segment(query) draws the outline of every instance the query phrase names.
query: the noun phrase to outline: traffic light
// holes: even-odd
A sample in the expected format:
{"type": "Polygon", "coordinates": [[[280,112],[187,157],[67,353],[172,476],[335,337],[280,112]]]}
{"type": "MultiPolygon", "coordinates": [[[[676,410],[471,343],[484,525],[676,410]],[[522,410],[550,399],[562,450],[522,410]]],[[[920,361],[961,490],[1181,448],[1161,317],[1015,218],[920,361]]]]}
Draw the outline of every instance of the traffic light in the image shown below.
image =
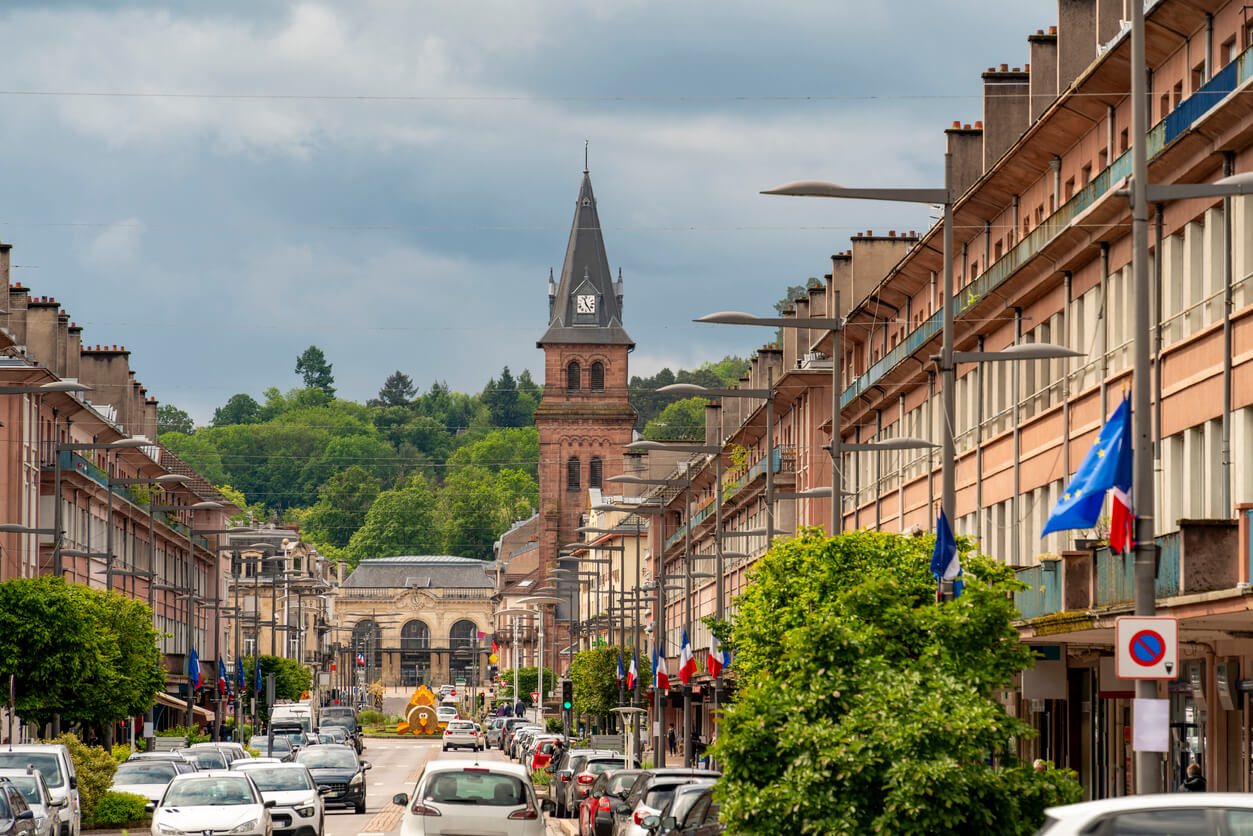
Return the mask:
{"type": "Polygon", "coordinates": [[[569,680],[563,680],[561,684],[562,688],[562,708],[565,710],[571,710],[573,707],[573,683],[569,680]]]}

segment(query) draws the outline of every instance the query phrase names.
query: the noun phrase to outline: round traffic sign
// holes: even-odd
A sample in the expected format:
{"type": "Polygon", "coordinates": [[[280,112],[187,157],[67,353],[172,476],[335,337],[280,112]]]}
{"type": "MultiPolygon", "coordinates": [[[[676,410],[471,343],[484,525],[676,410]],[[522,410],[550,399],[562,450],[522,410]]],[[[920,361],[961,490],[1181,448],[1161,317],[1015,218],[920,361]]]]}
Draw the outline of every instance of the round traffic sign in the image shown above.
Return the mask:
{"type": "Polygon", "coordinates": [[[1131,659],[1138,664],[1145,667],[1150,667],[1159,663],[1164,658],[1166,651],[1166,642],[1161,634],[1153,630],[1146,629],[1137,632],[1133,635],[1129,644],[1129,651],[1131,659]]]}

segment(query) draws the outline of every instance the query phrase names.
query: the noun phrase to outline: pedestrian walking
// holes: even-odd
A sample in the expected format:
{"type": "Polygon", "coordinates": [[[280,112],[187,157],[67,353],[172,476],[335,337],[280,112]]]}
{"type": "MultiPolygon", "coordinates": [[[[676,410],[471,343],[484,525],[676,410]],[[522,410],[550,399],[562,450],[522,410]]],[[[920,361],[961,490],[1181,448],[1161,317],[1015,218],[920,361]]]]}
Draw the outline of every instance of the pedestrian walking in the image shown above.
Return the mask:
{"type": "Polygon", "coordinates": [[[672,722],[669,726],[667,737],[668,749],[669,754],[676,755],[678,750],[677,743],[677,737],[674,725],[672,722]]]}
{"type": "Polygon", "coordinates": [[[1199,763],[1193,762],[1187,769],[1187,778],[1183,781],[1182,788],[1184,792],[1205,792],[1207,788],[1206,781],[1202,773],[1201,767],[1199,763]]]}
{"type": "Polygon", "coordinates": [[[526,706],[521,698],[519,698],[514,706],[515,716],[521,718],[525,716],[526,706]]]}

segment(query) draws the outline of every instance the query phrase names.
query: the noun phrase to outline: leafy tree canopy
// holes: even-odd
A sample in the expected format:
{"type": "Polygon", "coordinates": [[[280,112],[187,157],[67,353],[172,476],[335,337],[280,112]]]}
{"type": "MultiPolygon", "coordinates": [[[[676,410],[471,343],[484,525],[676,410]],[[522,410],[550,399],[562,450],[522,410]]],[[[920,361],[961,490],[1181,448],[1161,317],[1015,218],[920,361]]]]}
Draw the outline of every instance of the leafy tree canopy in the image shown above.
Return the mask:
{"type": "Polygon", "coordinates": [[[169,432],[178,432],[186,434],[192,433],[195,428],[194,421],[188,413],[171,404],[163,404],[158,407],[158,434],[169,432]]]}
{"type": "Polygon", "coordinates": [[[363,524],[351,537],[346,552],[348,560],[355,566],[361,559],[414,554],[435,554],[442,545],[442,539],[436,524],[436,496],[425,477],[416,475],[408,478],[402,486],[380,493],[370,507],[363,524]]]}
{"type": "Polygon", "coordinates": [[[1015,673],[1031,664],[1030,650],[1017,639],[1011,593],[1020,587],[1010,569],[971,552],[969,541],[960,540],[966,591],[957,601],[937,606],[929,565],[934,539],[863,531],[826,538],[812,531],[778,544],[755,565],[751,583],[737,600],[738,616],[731,630],[739,688],[737,701],[730,706],[711,753],[724,767],[719,785],[724,819],[735,833],[1031,834],[1042,822],[1044,807],[1077,801],[1082,791],[1069,770],[1036,771],[1013,760],[1012,741],[1034,733],[1028,725],[1006,714],[992,690],[1009,685],[1015,673]]]}
{"type": "Polygon", "coordinates": [[[692,397],[673,402],[663,409],[658,417],[648,422],[643,433],[645,439],[655,441],[703,441],[705,437],[705,408],[708,400],[698,397],[692,397]]]}
{"type": "Polygon", "coordinates": [[[327,361],[323,352],[315,345],[311,345],[297,358],[295,372],[300,375],[306,388],[319,389],[333,398],[335,392],[332,365],[327,361]]]}
{"type": "Polygon", "coordinates": [[[493,430],[459,448],[448,457],[448,463],[453,466],[473,465],[493,470],[508,469],[523,470],[537,478],[539,447],[538,432],[534,426],[521,428],[493,430]]]}
{"type": "MultiPolygon", "coordinates": [[[[633,648],[604,645],[579,652],[571,662],[569,675],[573,684],[574,712],[603,717],[609,716],[611,709],[618,706],[620,689],[617,678],[617,666],[620,652],[624,670],[629,669],[633,648]]],[[[650,659],[642,653],[638,660],[638,670],[645,694],[651,689],[652,674],[650,659]]]]}
{"type": "MultiPolygon", "coordinates": [[[[531,698],[531,693],[538,691],[539,674],[535,666],[520,667],[516,670],[518,686],[518,690],[524,703],[528,706],[532,706],[534,702],[531,698]]],[[[517,700],[514,694],[515,670],[510,669],[501,671],[500,676],[504,684],[498,691],[499,697],[517,700]]],[[[552,695],[556,686],[556,680],[552,670],[546,666],[544,670],[545,696],[552,695]]]]}
{"type": "Polygon", "coordinates": [[[370,403],[371,407],[376,405],[385,407],[406,406],[410,404],[417,392],[417,388],[410,377],[397,369],[393,374],[388,377],[379,391],[377,400],[370,403]]]}
{"type": "Polygon", "coordinates": [[[351,465],[331,476],[318,492],[319,499],[304,518],[303,533],[312,541],[320,547],[328,545],[338,548],[346,548],[353,534],[364,524],[367,513],[381,490],[381,482],[363,467],[351,465]]]}
{"type": "Polygon", "coordinates": [[[447,554],[488,560],[492,558],[494,541],[515,521],[529,516],[538,505],[538,488],[536,480],[530,474],[506,468],[495,472],[476,466],[469,466],[450,472],[439,494],[438,525],[444,536],[444,550],[447,554]]]}
{"type": "Polygon", "coordinates": [[[234,424],[249,424],[259,422],[261,413],[261,405],[248,394],[240,393],[232,396],[223,406],[216,409],[212,421],[212,426],[224,426],[234,424]]]}
{"type": "Polygon", "coordinates": [[[690,383],[716,389],[738,384],[739,379],[750,368],[750,359],[728,356],[715,363],[706,363],[694,370],[680,370],[677,374],[666,367],[651,377],[646,378],[634,376],[629,381],[630,401],[637,411],[636,427],[642,431],[652,420],[657,418],[664,409],[675,401],[673,396],[656,393],[656,389],[675,383],[690,383]]]}
{"type": "Polygon", "coordinates": [[[160,434],[160,441],[210,482],[216,485],[225,484],[228,480],[227,473],[223,465],[219,447],[202,433],[191,435],[178,432],[160,434]]]}

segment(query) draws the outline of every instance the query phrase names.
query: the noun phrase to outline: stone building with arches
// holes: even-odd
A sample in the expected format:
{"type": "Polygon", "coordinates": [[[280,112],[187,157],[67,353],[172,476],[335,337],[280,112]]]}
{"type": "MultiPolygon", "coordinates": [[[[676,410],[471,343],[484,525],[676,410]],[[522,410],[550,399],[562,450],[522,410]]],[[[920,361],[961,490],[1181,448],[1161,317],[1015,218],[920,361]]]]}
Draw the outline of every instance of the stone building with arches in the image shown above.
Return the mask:
{"type": "Polygon", "coordinates": [[[468,684],[487,683],[493,626],[492,601],[496,580],[496,562],[461,557],[424,555],[365,559],[344,579],[335,596],[336,643],[336,687],[348,687],[381,679],[385,686],[441,685],[463,677],[468,684]]]}

